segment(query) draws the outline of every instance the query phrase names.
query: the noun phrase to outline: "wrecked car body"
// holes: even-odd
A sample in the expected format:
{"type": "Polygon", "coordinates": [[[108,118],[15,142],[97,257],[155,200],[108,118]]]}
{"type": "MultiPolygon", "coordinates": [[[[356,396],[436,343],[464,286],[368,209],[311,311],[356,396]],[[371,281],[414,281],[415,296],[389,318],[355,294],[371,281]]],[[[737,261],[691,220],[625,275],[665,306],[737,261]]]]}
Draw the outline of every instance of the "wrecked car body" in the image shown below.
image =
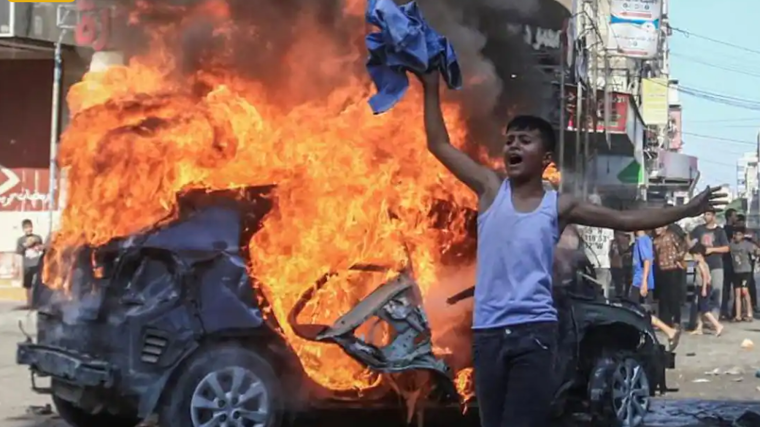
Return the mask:
{"type": "MultiPolygon", "coordinates": [[[[287,321],[297,335],[306,340],[334,344],[367,368],[394,381],[398,375],[430,374],[431,387],[417,411],[465,405],[477,408],[477,399],[461,402],[447,360],[434,354],[429,325],[412,271],[399,271],[330,325],[299,324],[298,315],[317,291],[328,284],[327,275],[300,297],[287,319],[268,319],[262,314],[268,302],[256,296],[243,249],[271,205],[265,189],[254,189],[243,206],[223,194],[204,193],[181,202],[177,220],[148,233],[112,242],[101,248],[83,248],[77,255],[68,295],[39,285],[34,299],[38,314],[38,336],[18,345],[17,362],[30,367],[34,389],[51,395],[62,418],[75,427],[106,423],[130,427],[155,414],[163,427],[226,425],[278,427],[290,413],[337,404],[320,400],[294,352],[280,334],[278,322],[287,321]],[[380,344],[356,331],[369,322],[381,322],[388,327],[388,339],[380,344]],[[50,388],[38,387],[38,377],[50,377],[50,388]]],[[[586,282],[579,274],[570,285],[557,287],[557,303],[560,316],[560,355],[556,373],[562,380],[554,401],[554,415],[591,411],[610,425],[638,426],[653,394],[666,391],[665,369],[673,366],[673,356],[658,342],[648,314],[635,305],[620,301],[609,301],[573,291],[586,282]]],[[[354,270],[389,275],[387,266],[355,265],[354,270]]],[[[402,387],[395,387],[381,403],[390,407],[402,407],[392,393],[403,394],[402,387]]],[[[336,403],[342,404],[360,397],[352,396],[336,403]]]]}

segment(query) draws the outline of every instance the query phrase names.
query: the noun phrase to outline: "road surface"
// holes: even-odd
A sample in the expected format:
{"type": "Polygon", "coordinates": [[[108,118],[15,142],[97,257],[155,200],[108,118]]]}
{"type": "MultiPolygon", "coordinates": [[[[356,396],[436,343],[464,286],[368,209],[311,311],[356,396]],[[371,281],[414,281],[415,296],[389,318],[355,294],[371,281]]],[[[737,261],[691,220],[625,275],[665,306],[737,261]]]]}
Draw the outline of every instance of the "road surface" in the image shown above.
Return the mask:
{"type": "MultiPolygon", "coordinates": [[[[679,388],[678,392],[657,398],[647,422],[647,427],[701,427],[730,425],[730,420],[750,409],[760,413],[760,381],[754,374],[760,367],[760,321],[754,323],[728,325],[724,336],[718,338],[711,336],[684,336],[677,352],[677,368],[668,374],[670,387],[679,388]],[[740,344],[746,339],[753,341],[758,348],[743,349],[740,344]]],[[[27,413],[29,406],[43,406],[49,403],[49,398],[33,393],[30,389],[29,376],[26,368],[15,365],[15,344],[24,338],[19,329],[20,321],[29,332],[34,331],[34,317],[26,312],[15,310],[19,303],[0,303],[0,427],[67,427],[64,423],[53,414],[41,415],[27,413]]]]}

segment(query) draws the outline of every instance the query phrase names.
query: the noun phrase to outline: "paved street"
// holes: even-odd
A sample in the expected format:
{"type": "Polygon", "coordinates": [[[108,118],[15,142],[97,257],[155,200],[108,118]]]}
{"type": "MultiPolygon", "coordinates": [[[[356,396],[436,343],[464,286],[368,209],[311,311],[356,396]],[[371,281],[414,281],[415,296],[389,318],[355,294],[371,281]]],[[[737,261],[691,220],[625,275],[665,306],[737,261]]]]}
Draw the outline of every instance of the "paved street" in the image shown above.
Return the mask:
{"type": "MultiPolygon", "coordinates": [[[[699,337],[683,336],[676,361],[679,368],[669,373],[670,386],[681,390],[663,398],[659,398],[648,421],[648,426],[678,427],[731,425],[719,421],[734,418],[749,409],[760,412],[760,380],[754,376],[760,365],[760,321],[754,324],[729,325],[724,336],[717,338],[708,335],[699,337]],[[741,344],[744,339],[752,340],[758,347],[750,350],[742,349],[741,344]]],[[[27,371],[15,365],[15,343],[24,338],[18,327],[20,321],[29,332],[34,330],[34,318],[23,311],[12,310],[18,303],[0,303],[0,427],[65,427],[54,415],[39,416],[26,414],[29,406],[46,404],[50,401],[45,397],[34,394],[30,389],[27,371]]]]}

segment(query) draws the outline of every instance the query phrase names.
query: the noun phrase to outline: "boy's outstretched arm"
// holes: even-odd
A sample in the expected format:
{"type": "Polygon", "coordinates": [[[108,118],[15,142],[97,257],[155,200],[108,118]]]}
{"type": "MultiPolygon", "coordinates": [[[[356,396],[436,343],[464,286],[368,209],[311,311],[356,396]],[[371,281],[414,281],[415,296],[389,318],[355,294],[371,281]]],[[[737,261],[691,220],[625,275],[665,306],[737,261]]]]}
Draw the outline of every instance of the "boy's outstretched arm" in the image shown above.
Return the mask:
{"type": "Polygon", "coordinates": [[[572,196],[562,195],[559,202],[559,214],[562,221],[566,224],[577,224],[626,231],[648,230],[668,225],[686,217],[694,217],[700,215],[709,210],[719,208],[725,205],[727,194],[719,192],[721,187],[708,188],[691,200],[688,204],[679,206],[655,209],[641,209],[620,211],[593,204],[576,199],[572,196]]]}
{"type": "Polygon", "coordinates": [[[438,70],[430,73],[418,76],[424,89],[424,120],[428,149],[439,161],[461,181],[480,196],[484,196],[488,193],[497,191],[501,184],[501,180],[495,172],[474,160],[451,144],[443,117],[440,102],[440,75],[438,70]]]}

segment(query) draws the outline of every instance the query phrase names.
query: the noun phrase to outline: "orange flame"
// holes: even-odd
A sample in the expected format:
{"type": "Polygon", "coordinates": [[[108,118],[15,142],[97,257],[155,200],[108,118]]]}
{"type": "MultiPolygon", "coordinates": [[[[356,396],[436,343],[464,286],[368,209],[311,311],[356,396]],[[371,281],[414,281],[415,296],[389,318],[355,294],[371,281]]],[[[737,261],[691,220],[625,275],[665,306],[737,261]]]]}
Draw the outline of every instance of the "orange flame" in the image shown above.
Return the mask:
{"type": "MultiPolygon", "coordinates": [[[[384,116],[373,116],[366,102],[372,89],[364,73],[351,71],[364,55],[358,47],[346,55],[307,12],[296,17],[288,24],[304,35],[281,56],[283,74],[276,90],[235,71],[227,62],[235,55],[234,38],[257,38],[256,29],[230,25],[228,6],[224,0],[210,0],[191,10],[182,10],[183,20],[150,24],[151,48],[147,54],[131,58],[128,65],[89,73],[67,94],[72,120],[61,141],[59,164],[68,171],[68,199],[54,244],[57,253],[83,245],[101,245],[113,238],[140,232],[164,219],[174,208],[176,194],[191,189],[228,189],[275,184],[275,209],[264,219],[263,227],[250,242],[251,270],[291,346],[298,355],[308,375],[327,389],[362,391],[377,385],[377,378],[333,345],[320,345],[297,338],[284,319],[300,295],[329,270],[340,273],[328,283],[307,310],[311,322],[328,324],[351,308],[383,279],[358,278],[346,271],[351,264],[369,262],[401,268],[410,256],[423,296],[431,296],[443,274],[443,257],[448,247],[465,236],[463,215],[453,215],[444,229],[434,228],[429,214],[436,201],[444,200],[456,207],[475,207],[475,197],[426,151],[419,91],[413,87],[404,101],[384,116]],[[184,75],[177,53],[180,32],[195,19],[211,20],[221,47],[204,59],[198,71],[184,75]],[[327,96],[311,94],[309,84],[317,74],[332,85],[327,96]]],[[[453,141],[464,143],[465,124],[456,104],[443,106],[453,141]]],[[[46,262],[46,276],[62,287],[66,265],[61,258],[46,262]]],[[[445,330],[449,318],[441,309],[430,312],[434,330],[445,330]]],[[[129,20],[138,23],[148,6],[139,1],[129,20]]],[[[357,1],[353,1],[345,16],[360,18],[357,1]]]]}

